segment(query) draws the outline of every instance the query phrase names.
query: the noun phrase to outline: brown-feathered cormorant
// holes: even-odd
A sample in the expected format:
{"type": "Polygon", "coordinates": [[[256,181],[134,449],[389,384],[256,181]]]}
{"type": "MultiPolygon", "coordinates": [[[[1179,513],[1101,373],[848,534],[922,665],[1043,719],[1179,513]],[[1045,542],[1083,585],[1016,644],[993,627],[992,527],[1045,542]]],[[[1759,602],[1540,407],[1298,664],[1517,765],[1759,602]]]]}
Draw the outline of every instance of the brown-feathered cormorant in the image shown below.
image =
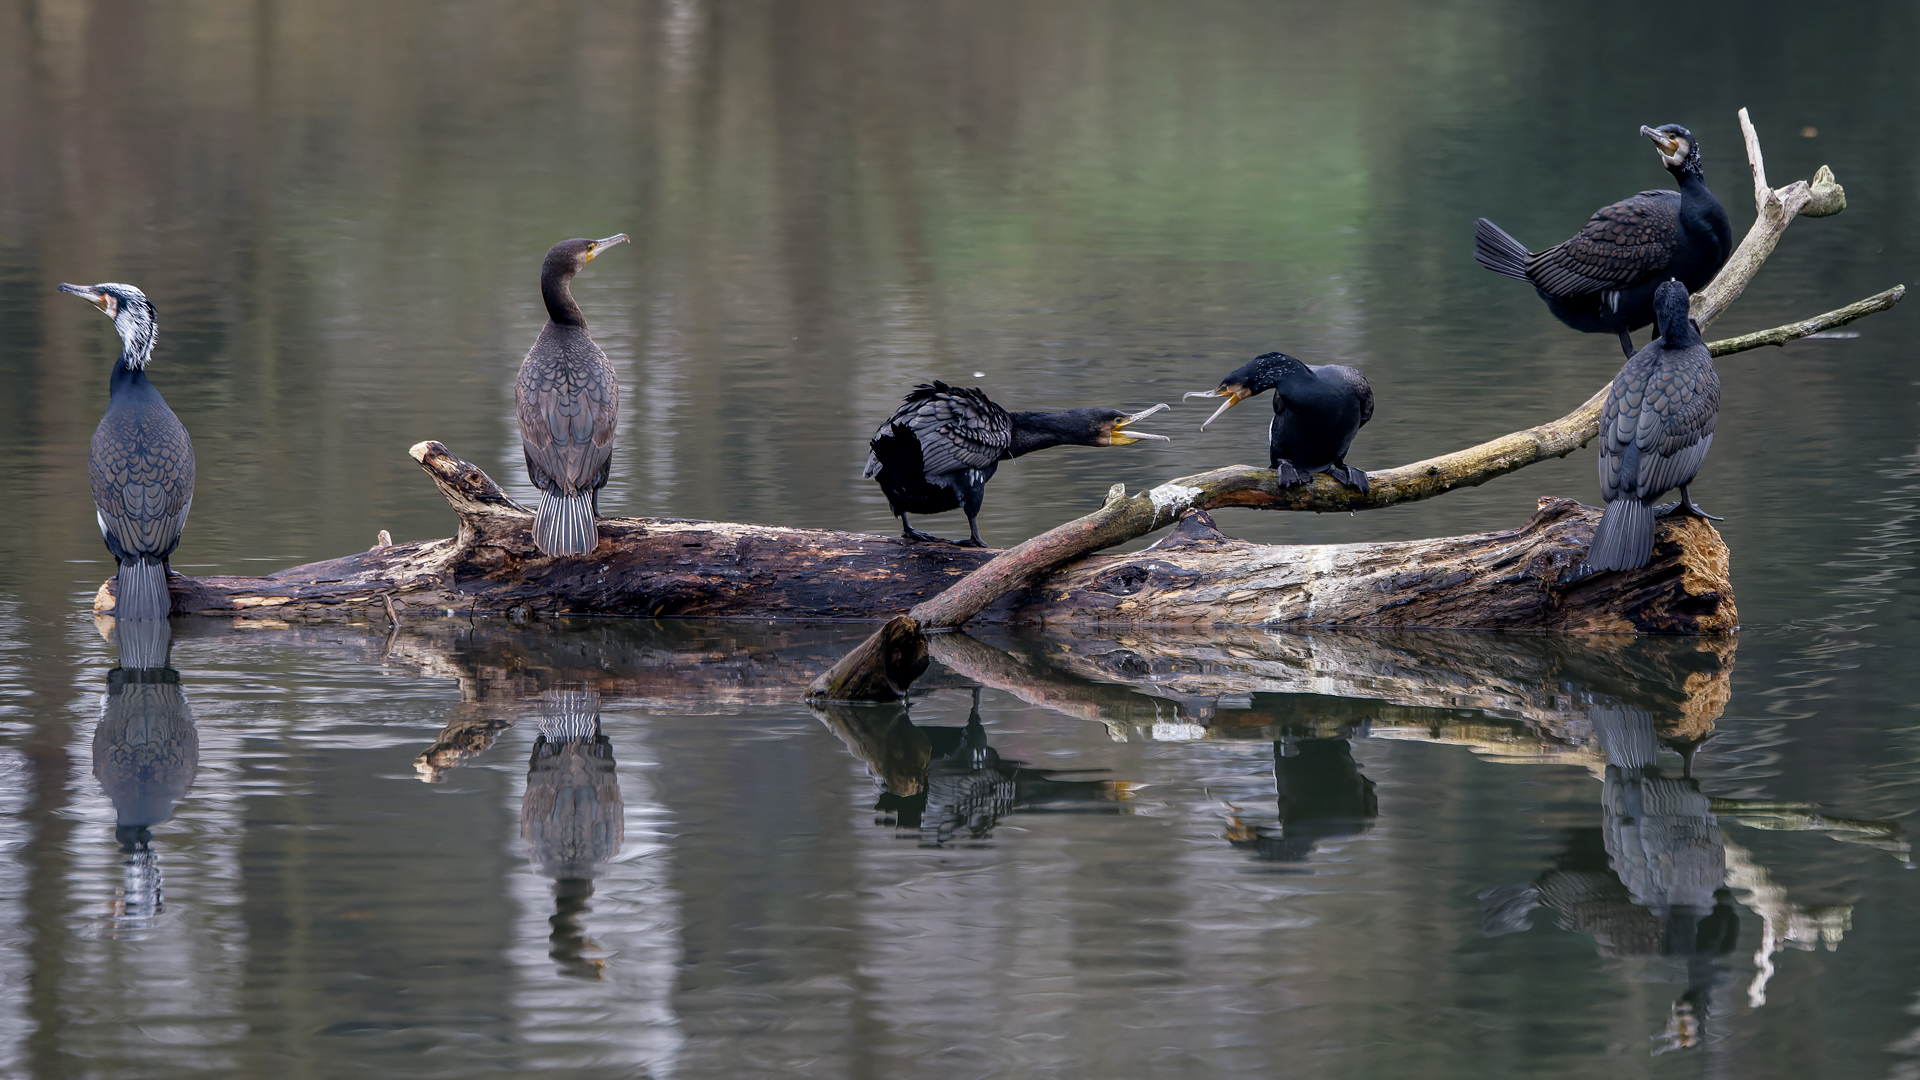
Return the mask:
{"type": "Polygon", "coordinates": [[[194,454],[189,434],[145,375],[158,332],[153,306],[141,290],[126,284],[104,283],[95,286],[59,285],[58,290],[86,298],[112,319],[124,345],[111,372],[109,406],[92,438],[89,458],[91,486],[104,542],[118,563],[114,616],[119,619],[165,619],[170,612],[168,560],[181,538],[191,505],[195,474],[194,454]]]}
{"type": "Polygon", "coordinates": [[[1733,250],[1732,230],[1726,212],[1704,181],[1697,142],[1687,128],[1670,124],[1656,129],[1642,126],[1640,132],[1655,143],[1665,166],[1680,184],[1679,191],[1649,190],[1599,209],[1577,235],[1543,252],[1533,253],[1486,218],[1477,219],[1475,260],[1492,271],[1533,284],[1554,314],[1571,328],[1592,333],[1617,333],[1626,356],[1634,355],[1631,332],[1654,321],[1653,292],[1657,284],[1677,277],[1691,292],[1705,287],[1719,271],[1733,250]]]}
{"type": "Polygon", "coordinates": [[[1224,397],[1228,399],[1202,424],[1203,429],[1230,408],[1249,397],[1274,389],[1274,417],[1269,429],[1270,466],[1276,470],[1280,487],[1307,482],[1312,473],[1326,472],[1340,482],[1365,493],[1370,489],[1366,472],[1345,464],[1345,457],[1359,428],[1371,420],[1374,399],[1369,383],[1359,371],[1342,365],[1309,366],[1291,355],[1269,351],[1230,373],[1214,391],[1188,392],[1187,397],[1224,397]]]}
{"type": "Polygon", "coordinates": [[[1593,570],[1635,569],[1647,565],[1653,546],[1655,498],[1677,487],[1681,498],[1674,511],[1709,517],[1691,502],[1688,489],[1711,445],[1717,416],[1719,385],[1709,352],[1688,313],[1690,297],[1686,286],[1676,281],[1661,283],[1654,298],[1660,336],[1627,361],[1611,385],[1601,419],[1598,470],[1606,510],[1593,538],[1586,564],[1593,570]]]}
{"type": "Polygon", "coordinates": [[[600,240],[572,239],[555,244],[544,257],[540,288],[550,318],[520,367],[515,391],[518,419],[529,478],[541,493],[532,530],[536,547],[549,556],[590,553],[597,545],[597,492],[607,482],[617,419],[618,383],[612,366],[590,336],[581,311],[568,286],[573,277],[605,248],[629,240],[623,233],[600,240]]]}
{"type": "Polygon", "coordinates": [[[873,436],[863,478],[878,480],[893,513],[901,519],[904,539],[941,541],[908,525],[907,513],[934,514],[959,508],[965,511],[972,535],[961,546],[983,547],[976,520],[987,481],[994,475],[1000,461],[1060,445],[1117,446],[1144,440],[1166,441],[1167,437],[1122,429],[1167,407],[1164,403],[1134,414],[1106,408],[1083,408],[1057,412],[1007,412],[977,388],[959,388],[939,381],[918,385],[873,436]]]}

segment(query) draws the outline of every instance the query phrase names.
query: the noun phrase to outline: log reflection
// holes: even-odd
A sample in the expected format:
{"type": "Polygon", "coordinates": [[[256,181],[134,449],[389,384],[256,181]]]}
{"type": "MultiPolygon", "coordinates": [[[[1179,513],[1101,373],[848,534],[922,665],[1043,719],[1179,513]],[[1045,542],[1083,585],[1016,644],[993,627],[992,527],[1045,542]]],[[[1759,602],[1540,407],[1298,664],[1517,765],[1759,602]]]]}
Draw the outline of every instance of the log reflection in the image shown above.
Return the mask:
{"type": "Polygon", "coordinates": [[[877,820],[930,847],[989,840],[996,823],[1013,813],[1043,811],[1120,811],[1132,788],[1126,782],[1104,779],[1079,779],[1061,770],[1036,770],[1002,758],[990,744],[980,713],[980,694],[976,687],[967,723],[961,728],[913,725],[903,704],[811,706],[817,719],[842,740],[855,757],[866,763],[880,790],[875,805],[877,820]]]}
{"type": "Polygon", "coordinates": [[[164,909],[161,865],[152,847],[152,829],[169,819],[194,782],[199,756],[198,733],[177,672],[170,665],[171,631],[166,621],[118,623],[108,633],[119,649],[119,665],[109,672],[101,713],[92,741],[93,773],[116,811],[115,838],[124,857],[122,895],[115,905],[116,928],[137,929],[148,927],[164,909]]]}
{"type": "Polygon", "coordinates": [[[539,698],[538,719],[540,729],[529,758],[526,787],[521,806],[521,832],[533,864],[554,882],[555,912],[550,921],[549,953],[564,974],[599,979],[604,960],[586,955],[597,948],[587,937],[583,923],[600,869],[619,853],[624,839],[624,810],[611,743],[600,726],[600,698],[596,692],[548,691],[539,698]]]}

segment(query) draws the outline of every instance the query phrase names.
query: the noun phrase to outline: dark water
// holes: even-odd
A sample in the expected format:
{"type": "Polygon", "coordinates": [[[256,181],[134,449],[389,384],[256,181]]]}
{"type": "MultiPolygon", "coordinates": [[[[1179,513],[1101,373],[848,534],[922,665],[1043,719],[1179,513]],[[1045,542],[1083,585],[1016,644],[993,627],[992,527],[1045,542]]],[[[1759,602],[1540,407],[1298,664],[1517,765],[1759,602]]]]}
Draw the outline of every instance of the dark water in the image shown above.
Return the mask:
{"type": "MultiPolygon", "coordinates": [[[[1434,635],[1102,634],[951,639],[908,711],[808,712],[797,689],[866,627],[418,624],[389,639],[366,628],[178,623],[170,644],[103,640],[87,612],[107,565],[87,503],[84,456],[116,345],[106,321],[52,284],[122,280],[147,290],[162,318],[153,378],[194,436],[201,478],[177,569],[242,574],[451,531],[453,519],[404,451],[435,437],[521,492],[510,377],[540,323],[534,268],[554,239],[630,232],[575,288],[626,389],[608,511],[889,530],[884,499],[858,476],[866,435],[915,380],[976,382],[1014,408],[1174,401],[1270,347],[1366,370],[1380,404],[1352,459],[1396,465],[1565,413],[1612,374],[1617,346],[1563,330],[1528,291],[1472,264],[1471,219],[1484,213],[1536,248],[1566,235],[1597,205],[1666,181],[1639,124],[1689,125],[1738,231],[1752,220],[1734,110],[1753,110],[1778,184],[1831,164],[1851,200],[1840,217],[1801,221],[1713,335],[1745,332],[1831,308],[1913,278],[1920,141],[1912,5],[1862,6],[1849,33],[1798,31],[1800,6],[1429,4],[144,4],[0,1],[0,893],[0,1075],[589,1076],[1920,1075],[1920,931],[1902,821],[1920,800],[1913,547],[1920,534],[1920,433],[1909,310],[1872,317],[1841,338],[1723,358],[1720,431],[1694,494],[1724,516],[1744,629],[1735,645],[1434,635]]],[[[1007,466],[990,488],[981,531],[1006,544],[1130,487],[1260,456],[1263,406],[1240,408],[1203,434],[1197,405],[1154,418],[1173,444],[1051,452],[1007,466]]],[[[1428,503],[1358,516],[1222,514],[1228,531],[1274,542],[1434,536],[1520,522],[1541,495],[1594,496],[1587,452],[1428,503]]]]}

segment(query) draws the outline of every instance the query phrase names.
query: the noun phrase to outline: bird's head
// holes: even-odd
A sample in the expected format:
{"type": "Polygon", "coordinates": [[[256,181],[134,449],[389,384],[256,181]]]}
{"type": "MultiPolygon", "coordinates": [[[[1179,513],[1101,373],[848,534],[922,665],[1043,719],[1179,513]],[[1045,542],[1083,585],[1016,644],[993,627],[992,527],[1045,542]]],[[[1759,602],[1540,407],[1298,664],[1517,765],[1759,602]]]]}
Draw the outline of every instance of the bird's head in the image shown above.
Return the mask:
{"type": "Polygon", "coordinates": [[[1089,410],[1098,415],[1096,430],[1099,434],[1095,445],[1121,446],[1147,440],[1170,441],[1167,436],[1126,430],[1130,425],[1170,407],[1162,403],[1132,414],[1112,409],[1089,410]]]}
{"type": "Polygon", "coordinates": [[[1654,307],[1658,333],[1668,346],[1675,346],[1698,337],[1698,327],[1690,319],[1691,294],[1685,285],[1676,279],[1670,279],[1655,288],[1654,307]]]}
{"type": "Polygon", "coordinates": [[[1286,377],[1296,371],[1306,372],[1304,363],[1288,354],[1269,351],[1228,374],[1215,390],[1188,392],[1182,398],[1203,397],[1223,397],[1227,399],[1202,425],[1203,430],[1226,411],[1247,398],[1275,388],[1286,377]]]}
{"type": "Polygon", "coordinates": [[[580,238],[565,240],[553,246],[548,252],[543,269],[544,273],[570,277],[578,273],[599,254],[611,246],[630,240],[624,232],[599,240],[580,238]]]}
{"type": "Polygon", "coordinates": [[[1666,169],[1678,173],[1699,168],[1699,151],[1696,141],[1688,129],[1676,124],[1669,124],[1656,128],[1641,126],[1640,133],[1655,143],[1666,169]]]}
{"type": "Polygon", "coordinates": [[[141,290],[131,285],[112,283],[83,286],[63,283],[58,286],[59,291],[82,297],[93,304],[113,321],[116,330],[126,346],[130,366],[137,368],[144,367],[151,355],[156,332],[156,321],[153,305],[141,290]]]}

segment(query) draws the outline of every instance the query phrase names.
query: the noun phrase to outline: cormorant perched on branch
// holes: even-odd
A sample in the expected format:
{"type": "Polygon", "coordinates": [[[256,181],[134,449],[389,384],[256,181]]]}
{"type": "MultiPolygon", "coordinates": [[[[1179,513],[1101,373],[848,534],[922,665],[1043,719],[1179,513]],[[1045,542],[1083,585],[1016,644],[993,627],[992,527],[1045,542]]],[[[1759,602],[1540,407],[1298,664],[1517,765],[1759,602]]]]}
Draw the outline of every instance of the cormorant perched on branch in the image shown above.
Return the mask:
{"type": "Polygon", "coordinates": [[[114,617],[125,620],[165,619],[172,608],[168,589],[169,557],[180,541],[191,505],[195,475],[194,453],[188,433],[144,374],[158,334],[153,306],[141,290],[126,284],[104,283],[89,287],[61,283],[58,290],[88,299],[111,319],[124,344],[110,376],[110,404],[92,438],[89,461],[91,486],[104,542],[118,563],[114,617]]]}
{"type": "Polygon", "coordinates": [[[535,545],[548,556],[590,553],[597,545],[597,491],[607,483],[617,418],[618,386],[614,370],[588,333],[586,322],[569,289],[570,280],[604,249],[630,239],[623,233],[600,240],[572,239],[555,244],[544,257],[540,288],[550,318],[520,368],[515,390],[517,413],[529,478],[542,493],[532,529],[535,545]]]}
{"type": "Polygon", "coordinates": [[[1237,403],[1272,388],[1275,417],[1269,427],[1269,465],[1277,471],[1280,487],[1306,482],[1312,473],[1325,472],[1340,482],[1365,493],[1370,489],[1366,473],[1343,462],[1358,429],[1369,421],[1373,413],[1373,396],[1369,383],[1359,371],[1342,365],[1309,366],[1291,355],[1269,351],[1230,373],[1214,391],[1187,393],[1186,397],[1227,397],[1227,401],[1202,425],[1203,429],[1237,403]]]}
{"type": "Polygon", "coordinates": [[[1654,321],[1653,292],[1657,284],[1676,277],[1692,292],[1707,286],[1733,251],[1732,230],[1725,210],[1704,182],[1697,142],[1686,128],[1669,124],[1656,129],[1642,126],[1640,132],[1657,145],[1664,164],[1680,185],[1680,191],[1649,190],[1599,209],[1575,237],[1535,254],[1484,217],[1476,221],[1476,261],[1495,272],[1532,283],[1553,313],[1570,327],[1589,333],[1617,333],[1626,356],[1634,355],[1631,332],[1654,321]]]}
{"type": "Polygon", "coordinates": [[[1144,440],[1167,441],[1165,436],[1121,430],[1167,407],[1164,403],[1133,414],[1107,408],[1082,408],[1059,412],[1007,412],[977,388],[956,388],[939,381],[918,385],[873,436],[863,478],[877,479],[903,529],[903,538],[921,541],[941,540],[907,525],[907,513],[932,514],[959,508],[965,511],[972,535],[961,546],[983,547],[976,521],[987,481],[994,475],[1000,461],[1060,445],[1117,446],[1144,440]]]}
{"type": "Polygon", "coordinates": [[[1606,509],[1592,541],[1586,564],[1593,570],[1635,569],[1647,565],[1653,545],[1655,498],[1677,486],[1681,496],[1673,511],[1710,518],[1691,501],[1688,489],[1711,445],[1717,416],[1719,385],[1710,354],[1688,314],[1690,297],[1686,285],[1673,280],[1660,285],[1654,299],[1660,336],[1633,356],[1612,382],[1600,422],[1599,478],[1606,509]]]}

